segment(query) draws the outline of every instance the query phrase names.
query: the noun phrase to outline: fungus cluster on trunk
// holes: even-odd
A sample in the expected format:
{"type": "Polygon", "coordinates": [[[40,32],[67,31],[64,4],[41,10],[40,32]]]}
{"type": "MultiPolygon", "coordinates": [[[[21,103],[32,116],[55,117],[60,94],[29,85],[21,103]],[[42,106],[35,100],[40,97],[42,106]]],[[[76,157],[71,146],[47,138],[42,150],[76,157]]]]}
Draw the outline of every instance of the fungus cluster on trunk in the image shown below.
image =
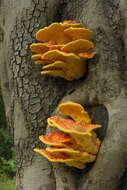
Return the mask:
{"type": "Polygon", "coordinates": [[[32,57],[32,58],[35,62],[35,64],[41,64],[42,66],[42,70],[41,74],[45,75],[46,74],[58,77],[61,77],[67,80],[74,80],[83,77],[86,72],[86,64],[85,59],[89,59],[94,57],[96,53],[94,51],[90,51],[94,48],[94,44],[88,39],[90,39],[92,35],[92,31],[88,29],[82,27],[80,23],[76,23],[75,21],[65,21],[63,22],[57,23],[53,23],[47,27],[43,27],[45,28],[39,30],[36,34],[36,39],[41,42],[39,43],[33,43],[31,46],[31,50],[36,53],[32,57]]]}
{"type": "Polygon", "coordinates": [[[43,149],[35,148],[34,150],[42,155],[52,162],[62,162],[69,166],[72,166],[81,169],[85,168],[86,164],[95,161],[100,145],[100,140],[98,139],[94,130],[101,127],[101,125],[93,124],[91,124],[91,120],[88,114],[81,105],[73,102],[65,102],[67,103],[63,103],[58,106],[58,111],[62,114],[69,117],[70,118],[65,118],[56,116],[50,117],[47,121],[49,126],[52,127],[57,128],[60,132],[56,131],[52,132],[49,134],[44,136],[40,136],[39,138],[44,144],[49,145],[45,148],[47,149],[43,149]]]}

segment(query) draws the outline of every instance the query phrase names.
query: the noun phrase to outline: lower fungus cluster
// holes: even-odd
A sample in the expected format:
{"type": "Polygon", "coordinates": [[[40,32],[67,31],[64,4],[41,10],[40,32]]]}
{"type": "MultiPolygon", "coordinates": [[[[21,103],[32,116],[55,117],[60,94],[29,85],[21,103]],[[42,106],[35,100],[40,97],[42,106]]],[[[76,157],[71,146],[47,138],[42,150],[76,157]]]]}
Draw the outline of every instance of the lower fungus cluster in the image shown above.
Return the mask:
{"type": "Polygon", "coordinates": [[[69,21],[66,21],[58,23],[53,23],[47,27],[43,27],[45,28],[39,30],[36,34],[36,39],[42,43],[33,43],[31,46],[31,50],[36,53],[32,57],[33,60],[35,60],[35,64],[41,64],[43,69],[41,73],[41,74],[45,75],[46,74],[58,77],[61,77],[67,80],[73,80],[81,78],[86,72],[86,64],[85,59],[89,59],[94,57],[96,53],[90,50],[95,47],[94,46],[93,42],[92,42],[88,39],[90,39],[92,35],[92,31],[88,29],[82,27],[80,23],[76,23],[75,21],[69,21]]]}
{"type": "Polygon", "coordinates": [[[61,132],[55,132],[57,131],[52,132],[48,135],[44,136],[40,136],[39,138],[43,143],[48,145],[49,146],[45,149],[41,149],[35,148],[34,150],[42,155],[52,162],[60,162],[64,163],[69,166],[75,167],[81,169],[85,168],[86,164],[95,161],[100,145],[100,140],[98,139],[94,130],[101,127],[101,125],[93,124],[91,124],[91,120],[88,114],[81,105],[73,102],[65,102],[67,103],[60,104],[58,108],[58,111],[64,115],[68,116],[72,119],[64,118],[56,116],[48,118],[48,125],[55,128],[59,129],[61,132]]]}

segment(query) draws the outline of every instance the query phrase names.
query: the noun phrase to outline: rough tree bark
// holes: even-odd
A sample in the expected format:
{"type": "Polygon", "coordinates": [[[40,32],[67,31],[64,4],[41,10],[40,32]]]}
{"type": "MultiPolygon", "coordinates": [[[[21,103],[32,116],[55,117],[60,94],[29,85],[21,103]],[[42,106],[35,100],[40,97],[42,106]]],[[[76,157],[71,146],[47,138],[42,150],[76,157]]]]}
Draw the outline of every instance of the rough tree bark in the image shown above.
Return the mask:
{"type": "MultiPolygon", "coordinates": [[[[0,0],[0,78],[2,93],[4,99],[7,119],[14,135],[17,159],[17,176],[16,178],[17,190],[110,190],[121,189],[126,190],[127,187],[125,174],[122,182],[122,177],[126,169],[127,151],[127,95],[126,84],[127,86],[127,58],[126,54],[127,50],[127,0],[63,0],[7,0],[0,0]],[[67,100],[74,100],[89,108],[91,115],[95,121],[101,123],[108,128],[104,139],[96,162],[88,172],[86,170],[80,171],[66,167],[60,164],[51,165],[47,160],[37,155],[33,152],[33,148],[39,146],[38,135],[46,133],[46,118],[54,112],[56,107],[60,101],[63,102],[67,100]],[[67,20],[68,19],[75,19],[94,31],[94,39],[96,46],[97,56],[88,66],[88,76],[78,81],[69,82],[62,79],[42,76],[39,75],[40,68],[32,63],[31,58],[31,53],[28,46],[34,41],[35,32],[40,28],[49,24],[55,21],[67,20]]],[[[102,137],[105,129],[100,131],[102,137]]]]}

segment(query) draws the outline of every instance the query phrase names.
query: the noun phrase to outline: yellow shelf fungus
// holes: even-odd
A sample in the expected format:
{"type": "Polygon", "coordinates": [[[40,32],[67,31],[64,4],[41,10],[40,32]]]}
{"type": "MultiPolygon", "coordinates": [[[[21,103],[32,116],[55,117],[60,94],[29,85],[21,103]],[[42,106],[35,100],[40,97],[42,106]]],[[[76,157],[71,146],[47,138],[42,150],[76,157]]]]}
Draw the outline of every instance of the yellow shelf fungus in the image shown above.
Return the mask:
{"type": "Polygon", "coordinates": [[[75,150],[71,148],[65,147],[67,148],[63,147],[65,148],[61,147],[48,147],[47,146],[46,151],[51,152],[55,152],[53,153],[57,152],[61,152],[66,153],[70,156],[76,157],[75,156],[79,155],[80,151],[79,153],[79,150],[75,150]]]}
{"type": "Polygon", "coordinates": [[[63,134],[59,132],[53,132],[48,135],[46,136],[39,136],[39,139],[44,143],[48,145],[60,147],[66,147],[67,146],[66,143],[69,142],[71,143],[71,139],[69,135],[67,134],[63,134]]]}
{"type": "Polygon", "coordinates": [[[80,105],[80,104],[73,102],[67,102],[60,104],[58,107],[58,111],[64,115],[69,116],[75,121],[78,122],[91,123],[91,120],[88,113],[84,110],[83,106],[80,105]]]}
{"type": "Polygon", "coordinates": [[[47,42],[52,42],[52,44],[64,44],[72,40],[64,33],[64,27],[59,23],[53,23],[47,27],[43,27],[45,28],[39,30],[36,34],[36,38],[38,41],[47,42]]]}
{"type": "Polygon", "coordinates": [[[89,133],[93,130],[101,127],[101,125],[93,124],[89,124],[81,122],[76,122],[71,119],[67,119],[56,116],[48,118],[47,122],[48,121],[49,126],[55,127],[66,133],[73,134],[85,135],[87,134],[91,136],[91,133],[89,133]]]}
{"type": "Polygon", "coordinates": [[[70,135],[77,143],[77,144],[81,146],[83,150],[93,154],[96,154],[98,151],[98,145],[99,144],[95,143],[94,138],[92,131],[97,128],[98,128],[102,127],[99,125],[89,124],[81,123],[77,123],[70,119],[65,119],[60,117],[54,116],[56,117],[52,117],[48,118],[48,122],[49,126],[55,127],[64,132],[70,134],[70,135]]]}
{"type": "Polygon", "coordinates": [[[77,21],[68,20],[63,22],[57,23],[53,23],[47,27],[45,27],[39,30],[36,34],[36,39],[41,42],[31,44],[30,49],[31,47],[31,51],[38,53],[32,56],[32,59],[35,60],[35,64],[42,64],[42,69],[43,69],[41,73],[43,75],[49,75],[63,78],[67,80],[75,80],[80,78],[84,76],[86,72],[86,64],[85,60],[93,58],[96,54],[96,53],[91,51],[94,47],[94,43],[88,40],[92,35],[92,31],[88,29],[83,28],[80,23],[75,22],[77,21]],[[47,66],[44,66],[46,62],[47,66]]]}
{"type": "Polygon", "coordinates": [[[39,153],[45,157],[50,161],[55,162],[62,162],[69,166],[72,166],[77,168],[82,169],[86,166],[86,163],[89,163],[95,161],[100,145],[100,140],[98,139],[94,130],[101,127],[101,125],[93,124],[91,124],[91,120],[88,114],[81,105],[73,102],[65,102],[67,103],[60,104],[58,107],[58,111],[63,114],[71,117],[73,119],[67,119],[60,117],[56,116],[48,118],[48,125],[52,127],[56,128],[63,132],[64,133],[57,132],[53,132],[48,135],[44,136],[40,136],[39,139],[44,143],[51,146],[44,149],[38,149],[36,148],[33,150],[39,153]]]}
{"type": "Polygon", "coordinates": [[[61,48],[62,51],[70,53],[75,53],[76,54],[81,53],[87,51],[92,48],[94,48],[94,46],[92,42],[88,40],[80,39],[73,41],[68,43],[61,48]]]}
{"type": "Polygon", "coordinates": [[[64,28],[65,29],[71,27],[81,27],[81,24],[76,22],[77,21],[71,20],[66,20],[60,23],[64,28]]]}
{"type": "Polygon", "coordinates": [[[84,28],[77,28],[69,27],[71,28],[66,28],[68,29],[64,30],[64,32],[67,36],[71,38],[72,42],[73,40],[82,39],[90,39],[92,36],[93,32],[91,30],[84,28]]]}
{"type": "Polygon", "coordinates": [[[48,51],[57,49],[60,50],[61,50],[61,48],[65,45],[61,45],[57,44],[55,45],[48,43],[50,44],[46,43],[33,43],[32,45],[31,43],[30,49],[31,47],[31,51],[41,54],[40,53],[42,54],[48,51]]]}
{"type": "Polygon", "coordinates": [[[50,152],[44,149],[39,149],[35,148],[34,151],[39,153],[48,159],[49,161],[54,162],[61,162],[72,161],[73,159],[71,157],[64,153],[58,152],[54,153],[56,152],[50,152]]]}
{"type": "Polygon", "coordinates": [[[89,59],[93,58],[96,54],[96,52],[82,52],[84,53],[79,53],[78,56],[83,59],[86,60],[84,59],[89,59]]]}
{"type": "Polygon", "coordinates": [[[30,49],[31,47],[31,51],[38,53],[41,53],[42,54],[48,51],[49,50],[49,46],[45,43],[33,43],[32,45],[31,43],[30,49]]]}
{"type": "Polygon", "coordinates": [[[80,78],[81,73],[83,75],[86,70],[83,65],[81,59],[76,55],[72,53],[68,53],[62,52],[58,50],[51,50],[53,51],[49,51],[43,54],[41,58],[42,61],[48,65],[43,66],[43,72],[42,70],[41,74],[44,74],[48,72],[49,75],[57,76],[65,78],[65,76],[67,80],[71,80],[80,78]],[[77,66],[78,64],[78,68],[77,66]],[[49,63],[51,64],[48,64],[49,63]]]}

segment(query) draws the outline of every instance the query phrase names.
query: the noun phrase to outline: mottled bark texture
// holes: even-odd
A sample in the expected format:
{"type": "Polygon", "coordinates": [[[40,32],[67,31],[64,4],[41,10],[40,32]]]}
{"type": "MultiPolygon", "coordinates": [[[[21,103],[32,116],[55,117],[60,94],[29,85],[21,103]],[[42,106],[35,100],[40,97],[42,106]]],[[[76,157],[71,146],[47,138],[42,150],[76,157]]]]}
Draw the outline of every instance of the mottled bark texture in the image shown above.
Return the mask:
{"type": "Polygon", "coordinates": [[[12,130],[13,128],[17,159],[17,175],[16,180],[17,186],[17,190],[110,190],[121,189],[126,190],[127,186],[125,177],[121,186],[122,177],[125,172],[127,160],[127,92],[126,88],[127,84],[127,0],[32,0],[0,0],[0,79],[3,97],[5,103],[7,120],[12,130]],[[88,168],[82,171],[72,168],[68,168],[61,164],[52,165],[45,159],[37,155],[33,152],[33,148],[39,146],[38,135],[46,133],[46,118],[53,113],[58,103],[66,101],[74,100],[87,107],[94,121],[95,122],[103,124],[103,128],[98,132],[102,140],[105,135],[96,163],[88,168]],[[69,82],[62,79],[39,75],[41,69],[39,66],[35,66],[31,60],[31,53],[29,47],[30,44],[35,41],[35,33],[38,29],[55,21],[72,19],[79,21],[89,28],[93,30],[95,35],[93,39],[96,45],[97,57],[92,61],[88,62],[88,75],[83,79],[77,81],[69,82]],[[108,126],[107,132],[105,134],[105,126],[108,126]]]}

